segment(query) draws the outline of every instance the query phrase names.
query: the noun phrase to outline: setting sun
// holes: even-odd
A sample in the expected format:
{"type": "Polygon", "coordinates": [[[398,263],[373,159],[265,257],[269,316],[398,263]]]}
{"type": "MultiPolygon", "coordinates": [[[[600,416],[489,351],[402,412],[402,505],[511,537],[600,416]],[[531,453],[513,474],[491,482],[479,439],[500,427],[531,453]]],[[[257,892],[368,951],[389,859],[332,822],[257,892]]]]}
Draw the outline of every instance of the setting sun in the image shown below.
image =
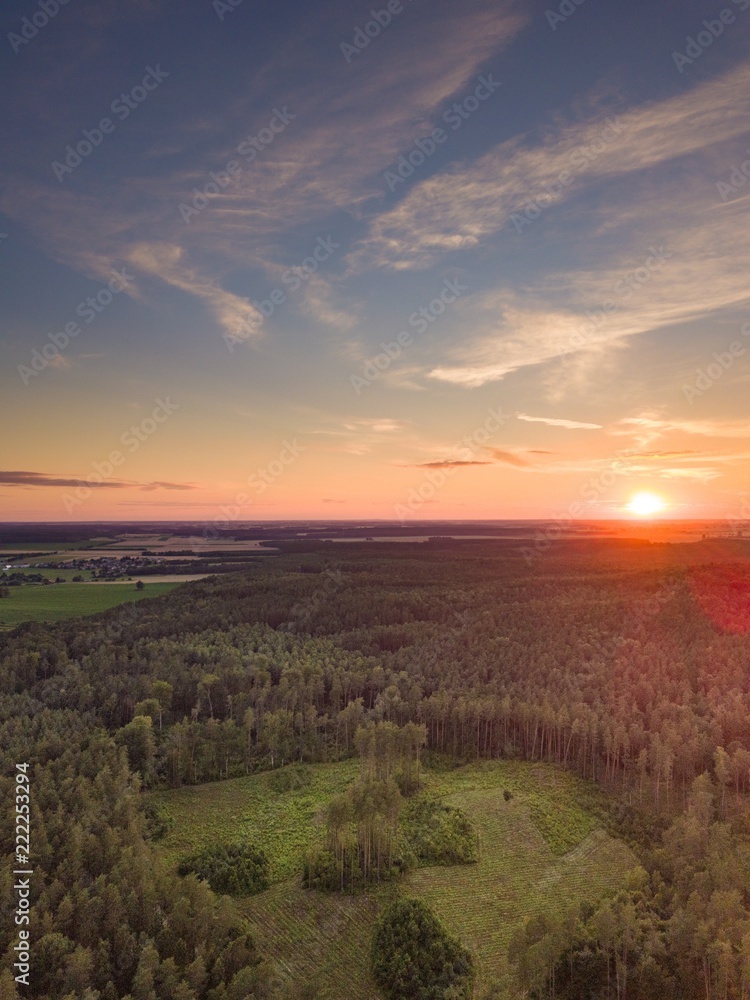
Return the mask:
{"type": "Polygon", "coordinates": [[[664,500],[654,493],[644,491],[635,494],[627,505],[629,511],[637,516],[644,517],[653,515],[659,513],[665,509],[667,505],[664,500]]]}

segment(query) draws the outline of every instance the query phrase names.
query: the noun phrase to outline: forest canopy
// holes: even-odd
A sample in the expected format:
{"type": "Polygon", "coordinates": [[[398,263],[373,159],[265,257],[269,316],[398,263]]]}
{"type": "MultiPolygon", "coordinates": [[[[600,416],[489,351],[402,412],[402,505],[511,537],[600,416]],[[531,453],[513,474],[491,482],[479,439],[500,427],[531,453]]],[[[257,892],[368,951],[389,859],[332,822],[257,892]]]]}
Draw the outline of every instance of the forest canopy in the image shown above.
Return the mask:
{"type": "MultiPolygon", "coordinates": [[[[618,804],[612,814],[643,851],[647,880],[629,902],[643,931],[622,969],[640,961],[638,948],[648,949],[657,987],[643,996],[738,996],[750,987],[750,935],[746,797],[750,784],[750,573],[742,544],[718,553],[695,545],[654,545],[609,541],[559,543],[530,566],[501,540],[480,547],[468,541],[443,545],[285,544],[280,555],[242,572],[190,583],[163,597],[57,625],[28,624],[0,637],[0,736],[3,801],[10,802],[12,769],[20,759],[31,764],[37,859],[31,926],[40,976],[28,995],[58,1000],[91,992],[95,1000],[118,1000],[124,996],[210,1000],[272,994],[270,977],[231,904],[194,876],[155,874],[149,839],[162,822],[142,809],[140,789],[188,785],[300,764],[292,783],[306,781],[304,767],[360,755],[361,823],[356,856],[377,875],[381,858],[398,860],[398,842],[388,832],[409,823],[408,798],[419,785],[422,754],[444,754],[456,761],[501,757],[554,763],[602,785],[618,804]]],[[[619,916],[571,915],[567,932],[538,928],[516,949],[520,970],[529,948],[547,947],[549,974],[563,982],[558,963],[590,950],[610,983],[617,966],[611,941],[598,935],[603,921],[627,928],[619,916]]],[[[460,814],[429,806],[436,841],[418,847],[438,861],[471,860],[472,845],[460,814]]],[[[0,914],[4,970],[12,968],[10,913],[0,914]]],[[[9,855],[11,823],[5,822],[1,849],[9,855]]]]}

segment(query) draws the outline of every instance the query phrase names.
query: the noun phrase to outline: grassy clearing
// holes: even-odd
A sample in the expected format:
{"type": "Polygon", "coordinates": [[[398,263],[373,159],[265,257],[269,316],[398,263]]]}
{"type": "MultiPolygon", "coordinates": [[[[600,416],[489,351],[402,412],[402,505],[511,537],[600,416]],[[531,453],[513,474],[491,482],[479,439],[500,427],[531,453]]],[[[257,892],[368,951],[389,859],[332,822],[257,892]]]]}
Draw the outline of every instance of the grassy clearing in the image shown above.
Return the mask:
{"type": "Polygon", "coordinates": [[[94,583],[66,584],[57,585],[30,585],[10,588],[10,596],[0,599],[0,628],[11,628],[28,620],[52,622],[74,617],[94,614],[123,603],[161,595],[173,589],[174,584],[146,584],[143,590],[136,592],[135,583],[100,585],[94,583]]]}
{"type": "Polygon", "coordinates": [[[322,839],[321,811],[330,798],[344,789],[357,773],[357,761],[310,767],[311,782],[306,788],[274,793],[267,773],[208,785],[150,794],[173,817],[175,825],[158,847],[165,863],[175,866],[180,858],[218,840],[231,841],[246,837],[266,851],[270,861],[272,885],[267,891],[239,902],[263,953],[270,961],[289,1000],[302,996],[304,987],[315,983],[321,1000],[377,1000],[379,995],[369,975],[369,946],[374,918],[394,893],[421,898],[435,909],[450,931],[460,937],[475,955],[479,971],[478,998],[490,983],[499,982],[510,999],[514,980],[506,958],[511,934],[532,914],[596,899],[617,889],[636,861],[629,849],[603,832],[596,815],[602,799],[592,786],[550,766],[507,762],[481,762],[449,770],[424,772],[425,790],[466,811],[480,836],[480,861],[475,865],[422,868],[411,873],[404,882],[357,896],[309,892],[301,888],[298,872],[304,850],[322,839]],[[506,802],[503,793],[507,789],[513,796],[506,802]]]}
{"type": "Polygon", "coordinates": [[[595,794],[582,782],[551,767],[537,765],[487,764],[470,766],[445,777],[444,785],[455,789],[444,800],[467,811],[480,836],[480,859],[477,865],[419,869],[408,876],[404,891],[424,900],[474,953],[478,969],[477,996],[493,983],[501,985],[507,995],[512,997],[513,975],[507,961],[507,949],[514,931],[529,917],[541,912],[562,911],[586,899],[594,901],[617,890],[637,861],[629,849],[599,828],[594,812],[585,807],[595,805],[595,794]],[[507,803],[502,793],[506,787],[514,793],[507,803]]]}
{"type": "Polygon", "coordinates": [[[357,774],[358,762],[351,760],[328,765],[310,766],[311,783],[305,788],[284,792],[274,792],[270,786],[268,772],[232,780],[185,788],[175,791],[153,793],[153,798],[166,809],[175,821],[174,827],[160,845],[168,861],[176,865],[179,859],[221,841],[229,842],[245,838],[264,850],[270,861],[270,880],[274,883],[291,878],[300,871],[304,852],[319,842],[322,835],[320,812],[330,799],[348,786],[357,774]]]}

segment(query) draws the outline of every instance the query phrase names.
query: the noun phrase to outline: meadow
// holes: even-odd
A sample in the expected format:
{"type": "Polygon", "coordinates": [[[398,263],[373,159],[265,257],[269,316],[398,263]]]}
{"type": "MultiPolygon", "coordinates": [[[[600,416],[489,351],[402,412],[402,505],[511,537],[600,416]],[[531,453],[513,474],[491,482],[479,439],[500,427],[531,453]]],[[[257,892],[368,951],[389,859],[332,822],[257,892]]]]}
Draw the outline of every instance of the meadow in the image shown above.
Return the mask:
{"type": "MultiPolygon", "coordinates": [[[[72,583],[45,585],[27,585],[9,588],[9,596],[0,599],[0,629],[9,629],[26,621],[53,622],[80,616],[92,615],[124,603],[162,595],[170,591],[177,584],[163,583],[146,583],[143,590],[137,591],[135,581],[120,584],[72,583]]],[[[57,575],[55,571],[49,571],[52,576],[57,575]]]]}
{"type": "Polygon", "coordinates": [[[372,924],[382,906],[396,894],[421,898],[437,912],[448,928],[472,950],[478,964],[477,998],[494,984],[510,999],[515,976],[507,960],[508,943],[527,918],[554,908],[563,911],[586,899],[594,901],[617,890],[638,861],[626,845],[608,835],[602,827],[602,799],[593,786],[550,765],[503,761],[482,761],[459,767],[434,767],[424,772],[424,791],[465,810],[480,836],[480,858],[478,864],[424,867],[412,871],[402,883],[391,883],[359,895],[332,894],[303,890],[298,874],[304,852],[323,838],[322,810],[328,801],[346,787],[357,774],[357,760],[306,766],[307,787],[281,792],[273,791],[274,771],[228,781],[147,794],[170,815],[174,825],[157,847],[164,864],[176,866],[180,858],[217,841],[247,840],[264,849],[270,861],[271,887],[238,903],[288,997],[320,996],[332,1000],[380,998],[367,969],[372,924]]]}

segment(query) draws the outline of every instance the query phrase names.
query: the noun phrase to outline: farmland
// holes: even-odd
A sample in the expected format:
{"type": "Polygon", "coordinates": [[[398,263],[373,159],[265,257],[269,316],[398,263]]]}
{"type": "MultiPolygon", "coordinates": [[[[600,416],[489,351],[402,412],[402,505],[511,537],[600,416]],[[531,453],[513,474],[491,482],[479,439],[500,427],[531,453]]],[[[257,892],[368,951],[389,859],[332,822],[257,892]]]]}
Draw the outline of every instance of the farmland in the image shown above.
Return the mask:
{"type": "Polygon", "coordinates": [[[247,840],[264,849],[270,860],[271,886],[265,892],[239,902],[260,946],[289,997],[300,997],[305,984],[329,998],[379,998],[369,975],[367,957],[373,922],[382,905],[396,893],[422,898],[471,949],[479,965],[478,997],[489,984],[499,983],[505,996],[512,996],[513,970],[508,966],[507,951],[512,934],[529,917],[554,906],[563,910],[585,899],[595,900],[621,887],[636,859],[627,847],[604,832],[597,814],[601,800],[592,786],[549,765],[496,761],[426,770],[423,790],[465,810],[480,835],[480,859],[477,864],[418,868],[402,881],[356,895],[306,891],[298,876],[304,851],[323,838],[322,808],[355,778],[356,761],[306,766],[308,785],[282,793],[273,791],[273,772],[183,789],[151,793],[149,797],[164,808],[175,824],[157,848],[164,863],[172,867],[182,857],[217,841],[247,840]]]}
{"type": "Polygon", "coordinates": [[[0,629],[8,629],[26,621],[53,622],[75,617],[95,614],[124,603],[159,596],[171,590],[177,584],[161,583],[146,583],[143,590],[138,591],[134,582],[109,585],[90,583],[72,583],[45,585],[27,585],[9,588],[9,596],[0,599],[0,629]]]}

